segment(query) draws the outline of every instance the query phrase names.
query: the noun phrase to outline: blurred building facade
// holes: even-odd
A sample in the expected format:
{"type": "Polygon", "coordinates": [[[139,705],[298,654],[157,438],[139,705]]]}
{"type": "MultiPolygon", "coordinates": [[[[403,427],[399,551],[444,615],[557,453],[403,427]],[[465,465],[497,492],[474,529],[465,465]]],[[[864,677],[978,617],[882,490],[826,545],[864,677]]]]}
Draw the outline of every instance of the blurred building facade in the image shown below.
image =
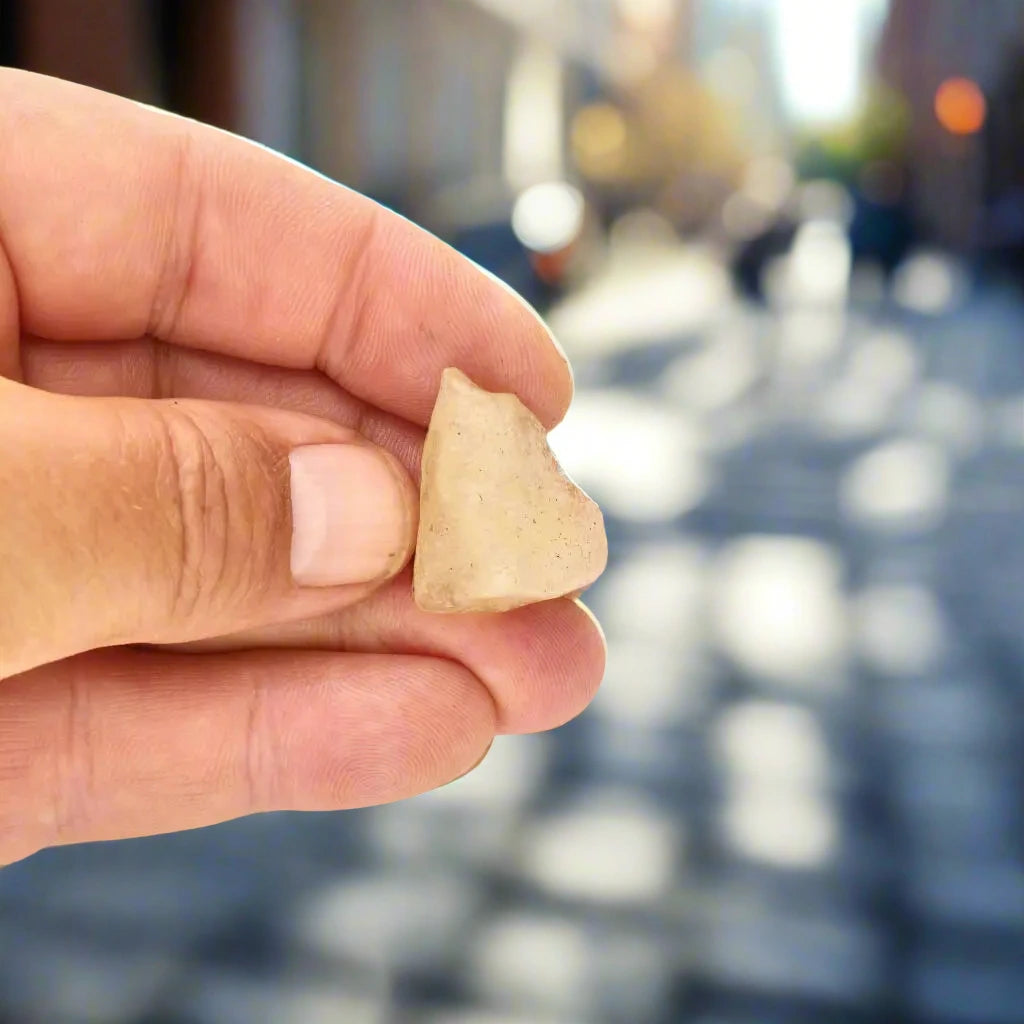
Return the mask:
{"type": "Polygon", "coordinates": [[[517,35],[501,18],[459,1],[399,4],[357,0],[344,4],[315,0],[304,8],[308,63],[309,159],[326,173],[368,193],[421,195],[448,184],[501,176],[503,147],[502,129],[505,82],[516,53],[517,35]]]}
{"type": "MultiPolygon", "coordinates": [[[[986,177],[993,162],[988,157],[983,133],[954,135],[941,125],[935,115],[936,93],[945,80],[962,77],[976,83],[988,95],[997,87],[1007,61],[1024,39],[1024,8],[1018,0],[992,0],[967,4],[959,0],[890,0],[890,11],[880,43],[878,61],[881,74],[905,99],[910,109],[909,164],[913,167],[912,202],[918,226],[936,242],[960,248],[972,245],[977,235],[986,195],[986,177]]],[[[1009,138],[1006,129],[1000,129],[1000,149],[1016,150],[1020,144],[1009,138]]]]}

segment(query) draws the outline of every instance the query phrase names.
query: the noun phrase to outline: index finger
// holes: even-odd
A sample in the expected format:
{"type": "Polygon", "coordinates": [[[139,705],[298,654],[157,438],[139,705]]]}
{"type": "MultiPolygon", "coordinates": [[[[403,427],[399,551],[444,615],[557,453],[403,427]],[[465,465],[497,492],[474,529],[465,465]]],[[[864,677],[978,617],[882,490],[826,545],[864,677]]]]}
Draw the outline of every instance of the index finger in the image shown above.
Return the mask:
{"type": "MultiPolygon", "coordinates": [[[[444,366],[456,365],[488,390],[515,392],[550,426],[563,416],[573,391],[568,366],[542,322],[519,298],[436,238],[372,201],[260,147],[217,130],[76,85],[5,68],[0,71],[0,132],[9,140],[0,167],[0,326],[7,306],[16,300],[21,332],[52,340],[117,340],[145,336],[274,365],[320,369],[359,398],[417,423],[427,422],[444,366]],[[4,257],[17,295],[4,295],[4,257]]],[[[0,349],[18,340],[0,337],[0,349]]]]}

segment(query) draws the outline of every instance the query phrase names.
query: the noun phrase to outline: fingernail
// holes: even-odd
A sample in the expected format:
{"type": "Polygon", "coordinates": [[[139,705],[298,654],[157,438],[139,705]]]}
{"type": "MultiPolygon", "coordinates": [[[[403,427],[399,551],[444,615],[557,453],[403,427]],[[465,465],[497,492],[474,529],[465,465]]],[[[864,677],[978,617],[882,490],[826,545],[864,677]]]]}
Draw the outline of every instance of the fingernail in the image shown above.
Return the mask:
{"type": "Polygon", "coordinates": [[[554,333],[546,319],[540,318],[554,349],[564,362],[573,384],[575,385],[574,375],[571,361],[564,347],[554,333]]]}
{"type": "Polygon", "coordinates": [[[607,652],[607,638],[604,630],[600,622],[594,612],[581,600],[577,597],[572,602],[587,616],[598,633],[605,651],[607,652]]]}
{"type": "Polygon", "coordinates": [[[410,504],[403,482],[381,452],[369,446],[352,444],[344,445],[316,445],[297,448],[290,453],[292,528],[291,569],[294,580],[301,586],[328,586],[374,581],[398,569],[409,552],[413,526],[410,522],[410,504]]]}

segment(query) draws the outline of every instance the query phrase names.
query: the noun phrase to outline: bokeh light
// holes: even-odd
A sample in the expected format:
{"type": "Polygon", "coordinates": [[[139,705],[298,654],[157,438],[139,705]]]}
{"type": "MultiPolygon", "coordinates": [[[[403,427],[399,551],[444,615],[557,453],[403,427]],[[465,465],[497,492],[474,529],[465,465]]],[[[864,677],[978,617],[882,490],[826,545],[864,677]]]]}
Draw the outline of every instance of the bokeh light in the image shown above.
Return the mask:
{"type": "Polygon", "coordinates": [[[512,226],[518,238],[527,249],[540,254],[554,253],[566,248],[576,240],[582,228],[585,210],[584,198],[578,189],[564,183],[550,182],[533,186],[520,195],[516,201],[512,214],[512,226]]]}
{"type": "Polygon", "coordinates": [[[560,897],[587,900],[597,904],[651,903],[668,893],[683,849],[678,826],[638,793],[597,791],[575,805],[540,816],[525,832],[520,847],[523,874],[540,887],[560,897]]]}
{"type": "Polygon", "coordinates": [[[775,790],[759,785],[740,783],[729,795],[724,806],[722,825],[726,841],[743,857],[775,866],[794,869],[819,867],[834,855],[839,839],[836,817],[828,801],[818,793],[796,790],[775,790]]]}
{"type": "Polygon", "coordinates": [[[711,742],[723,771],[732,781],[792,788],[816,788],[829,780],[832,771],[826,739],[815,717],[809,710],[796,705],[764,700],[738,701],[722,712],[712,727],[711,742]]]}
{"type": "Polygon", "coordinates": [[[631,521],[648,522],[670,520],[692,509],[705,494],[710,483],[699,425],[682,410],[654,403],[635,394],[609,390],[600,395],[581,396],[563,423],[551,433],[551,443],[568,473],[603,503],[608,513],[631,521]]]}
{"type": "Polygon", "coordinates": [[[932,592],[922,587],[905,584],[871,586],[860,592],[853,605],[856,641],[859,656],[876,671],[893,676],[923,675],[936,667],[944,651],[948,626],[932,592]]]}
{"type": "Polygon", "coordinates": [[[845,474],[840,486],[840,506],[851,521],[879,530],[920,530],[934,527],[940,523],[948,505],[951,469],[949,459],[944,449],[931,442],[908,439],[886,441],[858,458],[845,474]]]}
{"type": "Polygon", "coordinates": [[[469,986],[481,995],[512,1009],[531,1009],[539,1013],[563,1013],[572,1015],[585,1014],[591,990],[591,956],[584,928],[577,922],[548,913],[538,913],[522,910],[497,915],[484,926],[473,945],[467,969],[469,986]]]}
{"type": "Polygon", "coordinates": [[[708,552],[698,543],[678,539],[664,543],[648,543],[639,546],[630,557],[611,567],[600,588],[587,598],[598,613],[611,642],[623,639],[644,643],[662,643],[674,650],[679,646],[690,649],[695,638],[703,635],[702,615],[705,611],[711,564],[708,552]]]}
{"type": "Polygon", "coordinates": [[[624,166],[628,136],[627,123],[621,110],[611,103],[597,103],[581,108],[573,119],[571,131],[571,142],[576,162],[582,173],[593,178],[602,178],[621,172],[624,166]]]}
{"type": "Polygon", "coordinates": [[[895,273],[892,284],[893,298],[898,304],[915,313],[934,316],[950,312],[966,298],[967,288],[966,273],[960,262],[947,254],[935,251],[920,251],[912,254],[902,263],[895,273]]]}
{"type": "Polygon", "coordinates": [[[749,536],[731,542],[723,548],[713,571],[714,591],[712,604],[715,634],[725,653],[752,675],[814,693],[828,690],[846,649],[847,633],[846,611],[841,588],[842,564],[837,551],[830,546],[803,538],[749,536]]]}
{"type": "Polygon", "coordinates": [[[987,105],[984,95],[976,82],[963,77],[949,78],[941,84],[935,94],[934,110],[939,123],[950,133],[956,135],[973,135],[980,131],[986,121],[987,105]]]}

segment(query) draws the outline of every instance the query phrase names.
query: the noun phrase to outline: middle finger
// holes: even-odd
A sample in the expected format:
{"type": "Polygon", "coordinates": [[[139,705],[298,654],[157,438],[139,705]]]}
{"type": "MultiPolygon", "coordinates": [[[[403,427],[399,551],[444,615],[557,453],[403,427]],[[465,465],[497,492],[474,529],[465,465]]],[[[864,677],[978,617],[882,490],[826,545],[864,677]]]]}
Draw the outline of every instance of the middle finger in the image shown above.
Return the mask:
{"type": "Polygon", "coordinates": [[[498,732],[525,733],[555,728],[580,713],[592,699],[605,671],[605,644],[599,627],[583,604],[563,598],[498,614],[437,615],[419,611],[412,598],[411,575],[408,570],[358,604],[316,619],[280,624],[188,645],[185,649],[205,652],[276,648],[313,649],[350,652],[429,655],[460,662],[489,689],[498,713],[498,732]]]}

